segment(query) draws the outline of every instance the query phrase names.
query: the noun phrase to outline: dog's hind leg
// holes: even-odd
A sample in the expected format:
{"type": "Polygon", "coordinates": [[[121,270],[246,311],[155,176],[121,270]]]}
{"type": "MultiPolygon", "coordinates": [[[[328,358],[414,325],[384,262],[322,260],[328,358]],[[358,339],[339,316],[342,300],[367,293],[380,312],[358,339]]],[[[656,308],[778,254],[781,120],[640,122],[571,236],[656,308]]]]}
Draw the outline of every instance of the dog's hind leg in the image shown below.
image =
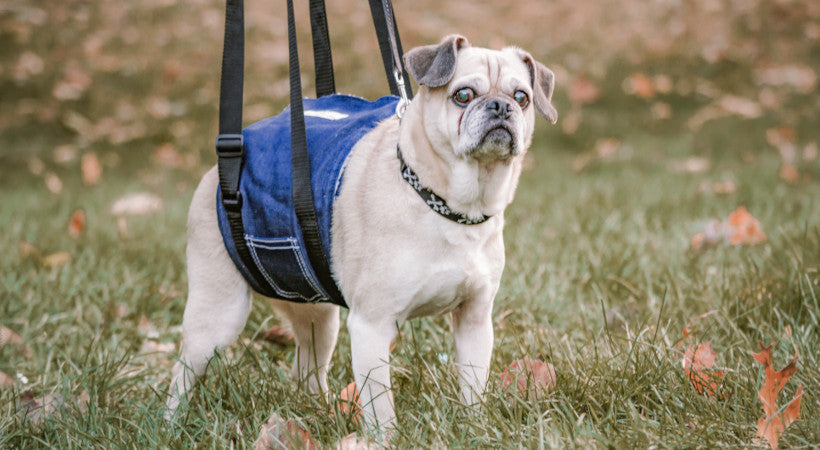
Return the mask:
{"type": "Polygon", "coordinates": [[[187,267],[189,291],[182,324],[182,344],[180,358],[173,368],[166,413],[166,417],[171,417],[198,377],[203,374],[215,351],[233,343],[245,326],[250,308],[250,288],[231,260],[224,246],[216,215],[216,190],[218,182],[216,167],[205,175],[194,194],[188,217],[187,267]]]}
{"type": "Polygon", "coordinates": [[[340,324],[339,307],[328,303],[314,304],[303,304],[276,300],[273,304],[275,310],[290,326],[296,342],[296,353],[292,371],[295,378],[301,381],[307,381],[310,392],[327,394],[327,376],[329,363],[336,344],[340,324]]]}

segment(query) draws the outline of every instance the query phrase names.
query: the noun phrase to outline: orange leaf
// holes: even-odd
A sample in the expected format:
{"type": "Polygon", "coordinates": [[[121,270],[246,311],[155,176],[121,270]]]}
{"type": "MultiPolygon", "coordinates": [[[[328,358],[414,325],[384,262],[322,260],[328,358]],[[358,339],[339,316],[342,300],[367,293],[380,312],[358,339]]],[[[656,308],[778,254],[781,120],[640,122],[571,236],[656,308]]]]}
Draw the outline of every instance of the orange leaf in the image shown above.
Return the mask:
{"type": "Polygon", "coordinates": [[[355,381],[348,384],[340,393],[338,397],[338,409],[341,414],[351,418],[354,423],[358,423],[360,421],[362,413],[361,408],[361,403],[358,390],[355,381]]]}
{"type": "Polygon", "coordinates": [[[572,80],[568,87],[568,94],[570,101],[574,104],[581,105],[593,103],[600,97],[600,90],[589,78],[584,75],[580,75],[572,80]]]}
{"type": "Polygon", "coordinates": [[[65,251],[57,252],[43,257],[42,262],[43,265],[48,268],[53,268],[62,266],[68,263],[71,259],[71,255],[65,251]]]}
{"type": "Polygon", "coordinates": [[[789,185],[793,185],[797,184],[799,177],[799,173],[797,168],[792,164],[784,163],[780,168],[778,176],[789,185]]]}
{"type": "Polygon", "coordinates": [[[539,398],[548,390],[556,385],[556,376],[554,366],[537,359],[535,360],[525,356],[523,359],[513,361],[510,365],[505,368],[501,375],[502,388],[512,390],[514,394],[523,393],[529,398],[529,391],[534,390],[533,395],[535,399],[539,398]]]}
{"type": "MultiPolygon", "coordinates": [[[[712,349],[711,340],[698,346],[696,351],[693,345],[687,346],[682,363],[685,372],[688,378],[697,391],[701,394],[709,396],[716,396],[719,390],[724,374],[724,370],[715,370],[714,365],[716,354],[712,349]]],[[[720,396],[725,398],[725,393],[720,396]]]]}
{"type": "Polygon", "coordinates": [[[263,339],[276,345],[281,346],[287,346],[293,341],[293,337],[291,333],[285,328],[279,325],[274,325],[263,335],[263,339]]]}
{"type": "Polygon", "coordinates": [[[766,235],[762,232],[759,221],[748,212],[744,206],[740,206],[733,212],[729,216],[726,225],[726,235],[732,245],[751,244],[755,244],[766,240],[766,235]]]}
{"type": "Polygon", "coordinates": [[[90,152],[83,155],[81,161],[81,170],[83,183],[88,186],[97,184],[101,179],[103,168],[96,154],[92,152],[90,152]]]}
{"type": "Polygon", "coordinates": [[[646,99],[652,98],[656,92],[655,84],[650,78],[643,73],[639,72],[633,74],[625,80],[625,90],[630,94],[646,99]]]}
{"type": "Polygon", "coordinates": [[[254,445],[254,450],[277,449],[300,449],[311,450],[316,448],[314,443],[307,431],[302,428],[292,419],[286,421],[281,417],[274,413],[270,418],[266,424],[261,427],[259,435],[254,445]]]}
{"type": "Polygon", "coordinates": [[[85,212],[81,209],[77,209],[73,213],[69,222],[68,231],[69,236],[76,239],[81,235],[84,230],[86,219],[85,212]]]}
{"type": "Polygon", "coordinates": [[[780,436],[787,427],[798,418],[800,411],[800,404],[803,392],[803,386],[799,386],[795,395],[783,411],[782,414],[778,414],[777,397],[786,383],[797,370],[796,364],[798,356],[796,352],[792,361],[779,371],[774,370],[771,351],[773,344],[766,347],[760,342],[761,352],[752,356],[764,366],[764,382],[757,395],[763,406],[764,414],[758,421],[757,436],[765,438],[772,449],[777,449],[780,436]]]}

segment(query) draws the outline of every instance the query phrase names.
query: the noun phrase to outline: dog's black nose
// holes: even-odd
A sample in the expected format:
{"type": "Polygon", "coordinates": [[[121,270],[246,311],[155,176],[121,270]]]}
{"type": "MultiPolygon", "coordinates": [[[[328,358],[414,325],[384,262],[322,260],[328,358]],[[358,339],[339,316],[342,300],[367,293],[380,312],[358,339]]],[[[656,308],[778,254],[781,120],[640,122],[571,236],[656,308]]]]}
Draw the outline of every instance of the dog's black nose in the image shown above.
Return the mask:
{"type": "Polygon", "coordinates": [[[497,117],[503,119],[507,119],[510,115],[512,111],[512,106],[505,101],[498,99],[492,99],[487,103],[486,108],[492,112],[497,117]]]}

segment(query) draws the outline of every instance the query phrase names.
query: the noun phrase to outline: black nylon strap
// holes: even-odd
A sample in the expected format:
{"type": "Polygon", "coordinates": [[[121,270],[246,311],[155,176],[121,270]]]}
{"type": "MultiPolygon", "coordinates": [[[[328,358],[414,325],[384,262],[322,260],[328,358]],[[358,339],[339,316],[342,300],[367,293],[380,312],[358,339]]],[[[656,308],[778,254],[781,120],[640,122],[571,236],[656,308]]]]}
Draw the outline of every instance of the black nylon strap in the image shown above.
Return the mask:
{"type": "Polygon", "coordinates": [[[311,30],[313,41],[314,62],[317,98],[335,93],[335,84],[331,51],[325,6],[324,0],[310,0],[310,8],[311,30]]]}
{"type": "Polygon", "coordinates": [[[227,0],[225,30],[220,88],[219,119],[219,134],[216,143],[219,182],[222,194],[222,203],[226,213],[232,238],[241,261],[259,285],[264,279],[251,255],[245,239],[241,213],[242,199],[239,189],[239,183],[244,152],[244,142],[242,134],[242,115],[244,64],[244,35],[243,0],[227,0]]]}
{"type": "MultiPolygon", "coordinates": [[[[393,75],[393,66],[394,68],[390,39],[390,35],[387,28],[388,25],[383,5],[381,0],[369,0],[369,4],[374,25],[376,31],[384,67],[387,77],[390,89],[392,95],[400,96],[399,89],[393,75]]],[[[394,13],[390,25],[394,31],[396,46],[400,55],[404,54],[396,25],[394,13]]],[[[412,88],[409,83],[405,83],[405,89],[408,99],[412,99],[413,95],[412,88]]],[[[402,67],[402,75],[405,80],[409,79],[407,73],[402,64],[398,63],[396,67],[402,67]]]]}
{"type": "Polygon", "coordinates": [[[331,275],[327,257],[323,248],[319,233],[319,228],[315,210],[311,185],[311,178],[306,135],[298,54],[293,7],[293,0],[287,0],[288,18],[289,63],[291,114],[291,147],[292,177],[293,181],[292,192],[295,211],[301,230],[310,263],[319,282],[324,289],[330,302],[342,306],[347,306],[336,284],[331,275]]]}

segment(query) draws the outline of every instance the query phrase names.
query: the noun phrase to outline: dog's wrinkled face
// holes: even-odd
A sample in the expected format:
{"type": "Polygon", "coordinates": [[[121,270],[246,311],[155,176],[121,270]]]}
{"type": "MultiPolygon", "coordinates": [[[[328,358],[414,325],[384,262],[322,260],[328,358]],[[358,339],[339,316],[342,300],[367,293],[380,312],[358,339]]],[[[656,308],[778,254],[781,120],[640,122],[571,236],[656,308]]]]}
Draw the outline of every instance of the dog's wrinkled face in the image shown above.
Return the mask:
{"type": "Polygon", "coordinates": [[[416,48],[407,53],[406,61],[409,71],[420,84],[428,89],[424,96],[425,130],[436,148],[449,147],[457,157],[472,157],[482,161],[507,161],[524,153],[529,146],[534,126],[535,109],[554,123],[557,115],[550,102],[554,77],[551,71],[533,60],[529,54],[517,48],[509,48],[499,51],[471,47],[462,36],[448,36],[439,45],[416,48]]]}

